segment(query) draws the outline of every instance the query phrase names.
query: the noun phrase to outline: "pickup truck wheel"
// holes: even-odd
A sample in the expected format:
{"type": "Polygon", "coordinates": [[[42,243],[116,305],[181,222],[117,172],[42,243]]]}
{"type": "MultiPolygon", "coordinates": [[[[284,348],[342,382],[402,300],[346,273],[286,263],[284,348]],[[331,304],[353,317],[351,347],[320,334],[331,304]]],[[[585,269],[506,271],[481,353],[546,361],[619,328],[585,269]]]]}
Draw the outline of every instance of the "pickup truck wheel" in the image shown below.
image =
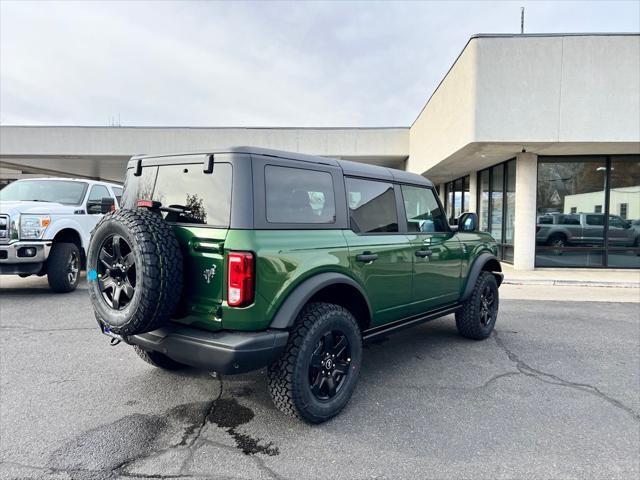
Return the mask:
{"type": "Polygon", "coordinates": [[[565,247],[567,242],[565,236],[561,234],[555,234],[550,237],[548,241],[549,245],[553,247],[553,251],[555,255],[562,255],[564,247],[565,247]]]}
{"type": "Polygon", "coordinates": [[[65,243],[61,242],[53,244],[47,262],[47,277],[49,285],[52,291],[59,293],[66,293],[75,290],[79,282],[81,258],[79,248],[73,243],[65,243]]]}
{"type": "Polygon", "coordinates": [[[478,340],[486,339],[491,333],[493,329],[497,318],[499,303],[498,285],[494,276],[491,272],[484,271],[480,273],[473,291],[469,299],[465,301],[462,308],[455,313],[457,330],[463,337],[478,340]]]}
{"type": "Polygon", "coordinates": [[[362,357],[362,340],[359,328],[353,315],[343,307],[327,303],[311,303],[303,308],[290,335],[287,346],[280,359],[269,367],[268,372],[270,393],[273,401],[277,408],[288,415],[300,418],[309,423],[321,423],[337,415],[347,404],[356,385],[362,357]]]}
{"type": "Polygon", "coordinates": [[[133,345],[134,350],[141,359],[147,363],[157,368],[173,371],[174,370],[180,370],[185,368],[188,366],[175,361],[169,357],[159,352],[152,351],[148,351],[137,345],[133,345]]]}
{"type": "Polygon", "coordinates": [[[120,209],[104,216],[93,231],[87,259],[88,289],[92,304],[99,320],[109,332],[123,336],[139,334],[154,330],[167,323],[176,310],[181,297],[183,281],[183,266],[181,250],[171,226],[165,222],[160,214],[144,209],[120,209]]]}

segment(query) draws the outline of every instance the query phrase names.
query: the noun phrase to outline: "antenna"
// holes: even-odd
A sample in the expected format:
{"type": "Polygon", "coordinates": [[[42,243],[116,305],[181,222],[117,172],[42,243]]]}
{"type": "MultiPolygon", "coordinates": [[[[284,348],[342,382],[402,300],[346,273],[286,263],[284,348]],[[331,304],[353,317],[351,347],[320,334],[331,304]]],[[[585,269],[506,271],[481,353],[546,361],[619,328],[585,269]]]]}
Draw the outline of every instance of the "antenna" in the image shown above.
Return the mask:
{"type": "Polygon", "coordinates": [[[523,34],[524,34],[524,26],[525,12],[525,8],[523,7],[521,7],[521,29],[520,33],[523,34]]]}

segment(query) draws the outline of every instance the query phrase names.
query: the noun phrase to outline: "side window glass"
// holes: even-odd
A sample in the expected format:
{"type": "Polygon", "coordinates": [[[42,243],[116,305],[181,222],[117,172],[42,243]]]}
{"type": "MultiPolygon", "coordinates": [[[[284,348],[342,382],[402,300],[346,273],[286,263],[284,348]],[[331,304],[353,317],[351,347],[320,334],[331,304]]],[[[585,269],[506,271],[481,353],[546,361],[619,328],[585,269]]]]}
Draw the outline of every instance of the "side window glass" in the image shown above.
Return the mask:
{"type": "Polygon", "coordinates": [[[447,231],[447,227],[445,215],[438,204],[432,189],[402,185],[402,191],[409,232],[443,232],[447,231]]]}
{"type": "Polygon", "coordinates": [[[604,224],[604,217],[601,215],[587,215],[586,218],[586,222],[588,225],[595,226],[603,226],[604,224]]]}
{"type": "Polygon", "coordinates": [[[394,189],[391,183],[349,178],[345,178],[350,219],[350,225],[352,230],[357,233],[394,232],[398,232],[398,223],[394,189]]]}
{"type": "Polygon", "coordinates": [[[111,197],[110,193],[106,187],[102,185],[95,185],[90,189],[89,197],[87,203],[87,213],[92,214],[101,214],[101,203],[103,197],[111,197]]]}
{"type": "Polygon", "coordinates": [[[627,227],[626,222],[624,222],[620,217],[614,216],[609,216],[609,226],[615,228],[623,229],[627,227]]]}
{"type": "Polygon", "coordinates": [[[312,224],[326,224],[335,223],[336,219],[335,197],[332,177],[330,173],[296,168],[267,165],[265,169],[266,213],[267,221],[271,223],[312,224]]]}

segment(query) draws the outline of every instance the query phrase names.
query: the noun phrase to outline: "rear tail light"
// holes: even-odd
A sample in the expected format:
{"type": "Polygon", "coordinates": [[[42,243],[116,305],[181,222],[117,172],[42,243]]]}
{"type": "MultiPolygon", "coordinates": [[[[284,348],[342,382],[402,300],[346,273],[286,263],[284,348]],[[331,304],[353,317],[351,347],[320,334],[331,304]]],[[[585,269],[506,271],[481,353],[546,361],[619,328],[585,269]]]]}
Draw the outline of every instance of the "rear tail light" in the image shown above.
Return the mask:
{"type": "Polygon", "coordinates": [[[140,208],[158,209],[162,206],[161,202],[154,201],[150,200],[140,200],[140,198],[137,202],[137,207],[140,208]]]}
{"type": "Polygon", "coordinates": [[[234,252],[228,254],[228,297],[227,302],[229,306],[236,307],[240,307],[248,305],[252,303],[254,299],[254,255],[249,252],[234,252]]]}

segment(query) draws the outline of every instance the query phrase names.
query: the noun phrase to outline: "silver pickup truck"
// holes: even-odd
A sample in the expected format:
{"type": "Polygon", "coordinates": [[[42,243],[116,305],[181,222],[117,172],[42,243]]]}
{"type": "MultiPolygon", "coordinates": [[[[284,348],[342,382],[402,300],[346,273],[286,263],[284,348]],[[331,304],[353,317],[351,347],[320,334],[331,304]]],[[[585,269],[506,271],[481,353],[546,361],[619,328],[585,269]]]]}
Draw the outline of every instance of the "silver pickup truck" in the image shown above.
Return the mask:
{"type": "MultiPolygon", "coordinates": [[[[566,246],[602,246],[604,242],[604,227],[605,215],[601,213],[577,213],[573,214],[551,213],[538,216],[536,231],[536,243],[540,245],[548,245],[557,248],[562,248],[566,246]]],[[[638,246],[640,232],[628,221],[617,215],[609,215],[609,233],[608,240],[610,245],[621,246],[638,246]]]]}
{"type": "Polygon", "coordinates": [[[61,178],[36,178],[15,181],[0,190],[0,275],[47,275],[51,289],[56,292],[68,292],[76,289],[85,260],[91,232],[105,211],[118,206],[122,190],[120,185],[90,180],[61,178]]]}

